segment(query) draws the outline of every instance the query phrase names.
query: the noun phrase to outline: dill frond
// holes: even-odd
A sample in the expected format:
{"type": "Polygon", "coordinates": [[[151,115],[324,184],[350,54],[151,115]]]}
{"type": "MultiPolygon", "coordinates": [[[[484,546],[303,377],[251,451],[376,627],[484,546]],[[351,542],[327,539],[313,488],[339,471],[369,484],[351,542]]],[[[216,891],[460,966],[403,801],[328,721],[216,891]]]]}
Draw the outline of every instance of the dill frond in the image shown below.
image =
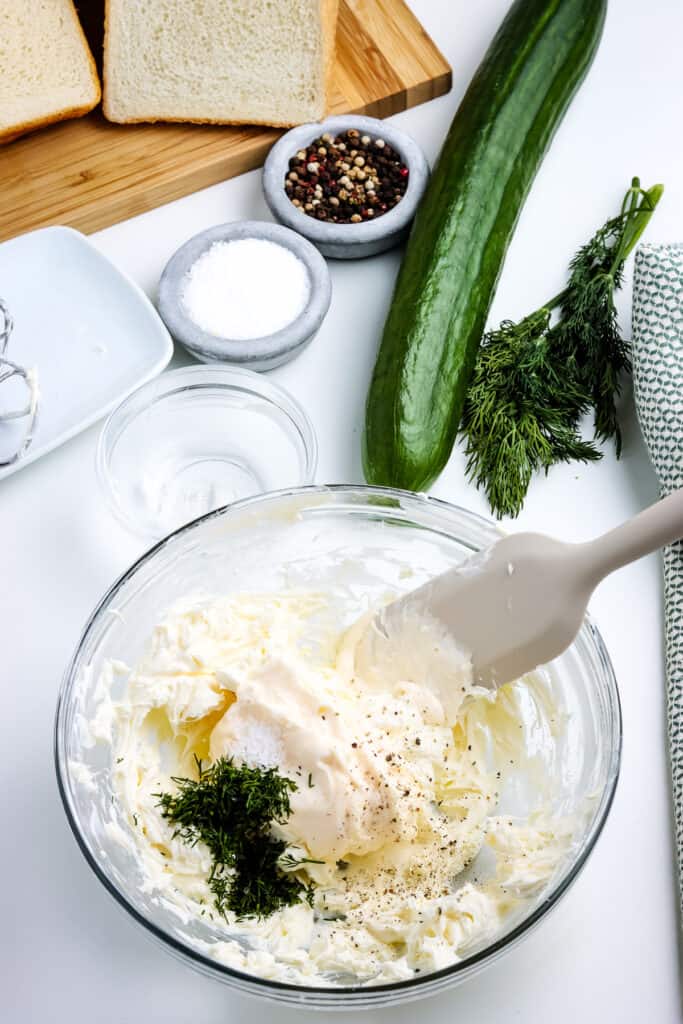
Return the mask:
{"type": "Polygon", "coordinates": [[[207,769],[196,756],[197,780],[173,777],[177,793],[156,793],[162,816],[175,825],[174,838],[178,837],[191,846],[202,841],[209,849],[213,863],[208,882],[216,908],[221,914],[231,910],[238,917],[267,917],[282,906],[295,904],[302,898],[311,903],[313,890],[292,873],[293,864],[280,864],[287,844],[271,834],[272,823],[285,823],[290,813],[290,794],[298,788],[294,781],[279,775],[276,769],[236,765],[231,758],[220,758],[207,769]]]}
{"type": "Polygon", "coordinates": [[[623,373],[631,371],[628,348],[619,331],[613,294],[622,284],[624,262],[645,228],[664,189],[659,184],[646,191],[634,177],[618,216],[609,220],[571,260],[567,288],[521,322],[506,321],[484,336],[469,387],[460,429],[465,437],[468,475],[484,491],[497,518],[519,515],[533,474],[565,461],[593,461],[602,457],[595,444],[580,437],[580,420],[584,413],[593,409],[596,441],[614,438],[618,458],[621,452],[621,437],[615,403],[623,373]]]}

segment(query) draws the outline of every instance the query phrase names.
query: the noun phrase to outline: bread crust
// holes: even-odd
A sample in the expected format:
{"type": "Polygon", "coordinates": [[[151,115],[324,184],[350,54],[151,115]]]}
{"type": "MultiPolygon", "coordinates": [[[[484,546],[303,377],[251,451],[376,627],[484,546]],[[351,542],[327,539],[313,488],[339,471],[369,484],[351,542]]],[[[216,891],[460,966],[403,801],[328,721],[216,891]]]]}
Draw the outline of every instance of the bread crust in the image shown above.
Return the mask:
{"type": "MultiPolygon", "coordinates": [[[[103,81],[103,114],[110,122],[119,124],[170,123],[195,124],[199,125],[206,124],[229,127],[248,126],[282,128],[290,128],[299,125],[300,121],[231,120],[204,118],[174,117],[137,117],[119,118],[110,109],[107,67],[108,39],[110,7],[111,0],[105,0],[105,12],[102,77],[103,81]]],[[[326,116],[330,109],[336,44],[336,35],[339,0],[320,0],[324,44],[323,61],[323,76],[325,99],[325,104],[321,117],[326,116]]]]}
{"type": "Polygon", "coordinates": [[[94,91],[94,96],[92,100],[85,104],[63,109],[29,121],[19,123],[0,130],[0,145],[9,143],[34,130],[87,114],[100,102],[102,92],[95,61],[84,33],[74,5],[73,0],[69,0],[68,5],[84,50],[87,57],[90,75],[94,91]]]}
{"type": "Polygon", "coordinates": [[[278,122],[258,120],[254,119],[248,120],[201,119],[186,117],[141,117],[120,119],[107,113],[103,107],[104,116],[109,122],[122,125],[131,124],[183,124],[210,125],[216,127],[271,127],[275,129],[281,128],[285,129],[298,126],[303,123],[299,121],[278,122]]]}
{"type": "Polygon", "coordinates": [[[67,120],[83,116],[93,110],[99,101],[99,97],[94,103],[76,107],[67,108],[58,112],[30,121],[17,124],[0,131],[0,145],[7,144],[28,133],[41,128],[67,120]]]}
{"type": "Polygon", "coordinates": [[[124,122],[116,122],[114,118],[109,115],[108,108],[108,76],[107,72],[108,60],[108,54],[110,10],[110,0],[105,0],[104,9],[104,24],[103,35],[102,58],[102,110],[103,114],[106,119],[115,123],[126,123],[124,122]]]}

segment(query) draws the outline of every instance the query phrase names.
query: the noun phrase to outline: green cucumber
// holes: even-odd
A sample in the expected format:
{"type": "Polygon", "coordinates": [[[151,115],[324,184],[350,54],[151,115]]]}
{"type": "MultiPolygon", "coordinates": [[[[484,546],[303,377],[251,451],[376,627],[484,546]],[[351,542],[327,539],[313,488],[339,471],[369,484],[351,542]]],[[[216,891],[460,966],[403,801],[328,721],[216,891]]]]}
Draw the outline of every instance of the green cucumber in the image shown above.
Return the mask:
{"type": "Polygon", "coordinates": [[[364,471],[367,482],[423,491],[435,480],[449,458],[461,418],[465,396],[502,263],[524,201],[554,133],[592,61],[602,33],[608,0],[515,0],[461,102],[416,217],[395,288],[368,395],[363,450],[364,471]]]}

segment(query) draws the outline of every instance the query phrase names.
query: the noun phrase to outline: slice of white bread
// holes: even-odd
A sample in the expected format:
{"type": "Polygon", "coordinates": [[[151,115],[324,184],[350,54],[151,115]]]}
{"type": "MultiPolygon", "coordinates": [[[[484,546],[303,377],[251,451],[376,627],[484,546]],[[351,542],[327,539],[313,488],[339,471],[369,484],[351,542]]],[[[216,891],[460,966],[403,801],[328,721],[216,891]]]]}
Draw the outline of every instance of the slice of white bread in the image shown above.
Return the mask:
{"type": "Polygon", "coordinates": [[[338,0],[160,0],[107,0],[104,52],[104,111],[106,118],[121,123],[158,120],[222,123],[252,123],[287,126],[321,118],[327,111],[335,39],[338,0]]]}
{"type": "Polygon", "coordinates": [[[72,0],[0,0],[0,143],[9,141],[35,128],[87,113],[100,101],[100,84],[93,58],[82,31],[72,0]]]}

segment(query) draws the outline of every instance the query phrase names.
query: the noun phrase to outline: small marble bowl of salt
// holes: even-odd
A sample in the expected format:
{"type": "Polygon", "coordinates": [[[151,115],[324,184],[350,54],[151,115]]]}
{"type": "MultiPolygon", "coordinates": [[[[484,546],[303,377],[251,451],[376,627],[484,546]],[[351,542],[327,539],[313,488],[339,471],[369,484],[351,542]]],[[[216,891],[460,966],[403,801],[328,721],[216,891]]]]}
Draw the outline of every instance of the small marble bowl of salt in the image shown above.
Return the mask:
{"type": "Polygon", "coordinates": [[[241,221],[217,226],[197,234],[176,251],[166,266],[160,280],[158,300],[159,312],[170,332],[190,353],[203,362],[227,362],[258,370],[271,369],[292,359],[314,338],[328,310],[331,299],[331,280],[325,260],[311,243],[290,229],[269,222],[241,221]]]}

